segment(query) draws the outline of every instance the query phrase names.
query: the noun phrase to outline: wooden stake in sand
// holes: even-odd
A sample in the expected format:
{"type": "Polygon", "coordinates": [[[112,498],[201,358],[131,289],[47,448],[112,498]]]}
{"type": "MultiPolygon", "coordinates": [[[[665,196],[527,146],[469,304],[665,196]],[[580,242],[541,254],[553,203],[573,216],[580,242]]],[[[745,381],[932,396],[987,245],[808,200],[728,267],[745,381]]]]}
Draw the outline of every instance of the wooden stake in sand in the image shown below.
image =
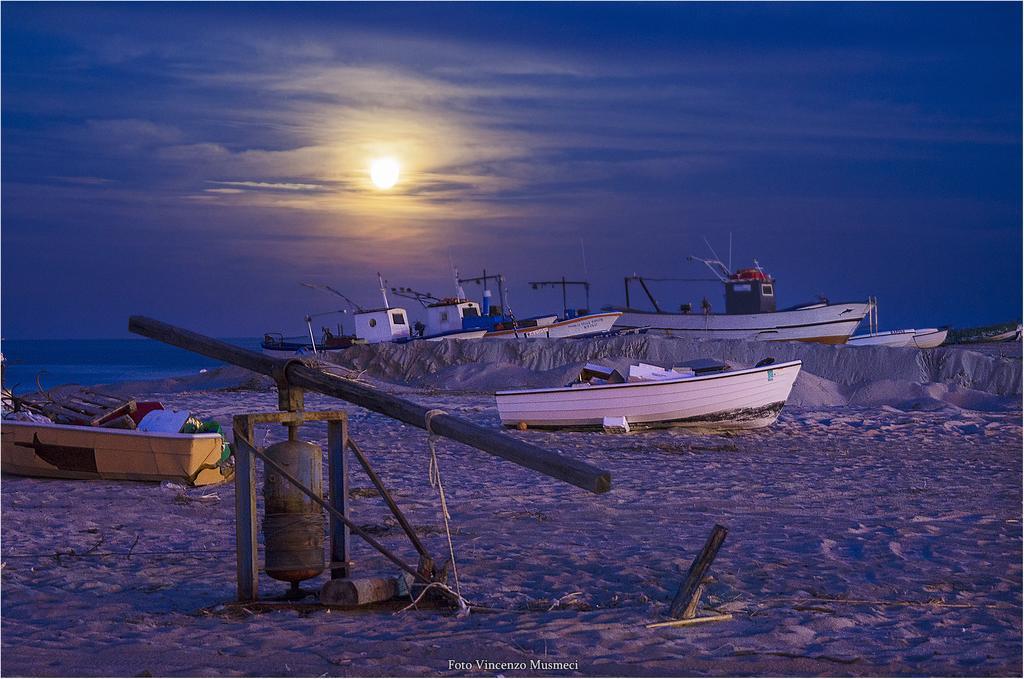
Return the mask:
{"type": "Polygon", "coordinates": [[[703,591],[703,580],[726,536],[729,530],[717,523],[699,555],[692,563],[672,603],[669,614],[671,618],[682,619],[693,619],[703,591]]]}

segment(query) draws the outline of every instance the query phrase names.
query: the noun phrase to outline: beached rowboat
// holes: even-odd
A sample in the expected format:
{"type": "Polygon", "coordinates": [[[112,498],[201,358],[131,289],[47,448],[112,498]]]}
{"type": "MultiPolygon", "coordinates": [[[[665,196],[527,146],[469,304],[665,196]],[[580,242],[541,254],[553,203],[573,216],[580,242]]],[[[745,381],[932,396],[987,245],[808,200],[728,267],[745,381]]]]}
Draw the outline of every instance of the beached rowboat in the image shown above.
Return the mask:
{"type": "Polygon", "coordinates": [[[948,328],[928,328],[924,329],[904,329],[892,331],[874,332],[850,337],[846,344],[853,346],[873,346],[906,347],[924,349],[935,348],[944,343],[948,334],[948,328]]]}
{"type": "Polygon", "coordinates": [[[228,479],[219,468],[223,446],[222,436],[214,433],[189,434],[145,432],[141,431],[4,420],[2,427],[2,455],[0,459],[0,471],[14,475],[77,479],[100,479],[156,481],[168,480],[198,486],[219,483],[228,479]]]}
{"type": "Polygon", "coordinates": [[[484,339],[554,338],[579,337],[609,332],[622,314],[618,312],[605,312],[585,315],[567,319],[555,320],[541,324],[498,330],[493,330],[484,335],[484,339]]]}
{"type": "Polygon", "coordinates": [[[500,419],[504,426],[520,426],[523,422],[527,427],[588,429],[614,428],[623,429],[678,426],[708,429],[748,429],[768,426],[774,422],[785,403],[801,367],[800,360],[745,369],[695,375],[595,385],[584,382],[561,388],[499,391],[496,396],[500,419]]]}

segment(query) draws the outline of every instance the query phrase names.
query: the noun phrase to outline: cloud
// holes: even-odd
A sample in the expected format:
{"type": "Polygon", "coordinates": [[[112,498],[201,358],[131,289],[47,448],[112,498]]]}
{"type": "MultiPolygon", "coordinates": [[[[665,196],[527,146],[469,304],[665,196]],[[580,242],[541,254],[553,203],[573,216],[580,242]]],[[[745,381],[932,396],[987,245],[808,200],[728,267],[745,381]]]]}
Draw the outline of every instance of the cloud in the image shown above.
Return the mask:
{"type": "MultiPolygon", "coordinates": [[[[228,186],[249,188],[263,190],[302,191],[310,191],[323,190],[323,186],[316,184],[293,183],[281,182],[249,181],[221,181],[211,180],[211,183],[223,184],[228,186]]],[[[213,191],[211,188],[206,190],[213,191]]]]}

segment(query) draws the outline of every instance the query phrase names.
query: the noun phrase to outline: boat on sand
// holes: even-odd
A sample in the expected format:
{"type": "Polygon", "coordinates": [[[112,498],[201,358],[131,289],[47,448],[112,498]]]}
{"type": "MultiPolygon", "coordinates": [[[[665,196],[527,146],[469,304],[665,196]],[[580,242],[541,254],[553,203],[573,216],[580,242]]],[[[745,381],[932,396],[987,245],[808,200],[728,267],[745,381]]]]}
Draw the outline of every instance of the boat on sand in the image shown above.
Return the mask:
{"type": "Polygon", "coordinates": [[[891,331],[878,331],[878,303],[876,298],[872,297],[869,301],[868,323],[870,332],[850,337],[846,344],[854,346],[879,346],[927,349],[938,347],[946,341],[950,328],[899,329],[891,331]]]}
{"type": "Polygon", "coordinates": [[[710,365],[706,362],[670,369],[642,364],[631,366],[628,377],[609,369],[588,364],[578,381],[566,387],[499,391],[495,394],[501,422],[504,426],[581,429],[603,429],[607,431],[628,431],[639,428],[686,427],[705,429],[750,429],[768,426],[776,420],[788,397],[802,364],[799,360],[780,363],[767,359],[752,368],[733,370],[724,364],[710,365]]]}
{"type": "Polygon", "coordinates": [[[167,480],[197,486],[219,483],[232,477],[230,469],[221,465],[224,448],[222,436],[216,433],[157,433],[135,430],[68,425],[4,419],[0,435],[2,446],[0,469],[3,473],[26,476],[72,479],[91,479],[157,481],[167,480]]]}
{"type": "Polygon", "coordinates": [[[725,287],[725,313],[712,312],[711,302],[705,299],[697,311],[688,303],[681,305],[678,312],[662,309],[647,284],[651,281],[679,279],[654,279],[633,275],[625,278],[626,307],[612,307],[623,312],[615,327],[649,327],[652,334],[709,339],[730,339],[772,341],[798,341],[837,344],[845,343],[868,312],[869,302],[830,303],[826,300],[776,310],[776,281],[755,262],[755,267],[732,272],[719,260],[690,257],[705,264],[725,287]],[[629,294],[631,282],[638,282],[653,307],[653,311],[632,307],[629,294]]]}
{"type": "Polygon", "coordinates": [[[923,349],[935,348],[943,344],[948,334],[948,328],[928,328],[924,329],[903,329],[891,331],[876,332],[853,336],[846,343],[851,346],[874,346],[905,347],[923,349]]]}

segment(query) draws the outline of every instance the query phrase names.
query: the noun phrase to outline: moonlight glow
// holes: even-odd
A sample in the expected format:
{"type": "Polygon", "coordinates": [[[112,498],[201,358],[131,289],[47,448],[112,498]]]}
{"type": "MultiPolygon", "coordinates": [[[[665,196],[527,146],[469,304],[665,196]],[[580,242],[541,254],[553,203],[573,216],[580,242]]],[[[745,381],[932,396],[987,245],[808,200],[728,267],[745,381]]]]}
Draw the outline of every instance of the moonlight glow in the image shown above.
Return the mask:
{"type": "Polygon", "coordinates": [[[391,189],[396,183],[399,176],[400,167],[397,161],[391,158],[382,158],[374,160],[371,164],[370,175],[375,186],[381,189],[391,189]]]}

